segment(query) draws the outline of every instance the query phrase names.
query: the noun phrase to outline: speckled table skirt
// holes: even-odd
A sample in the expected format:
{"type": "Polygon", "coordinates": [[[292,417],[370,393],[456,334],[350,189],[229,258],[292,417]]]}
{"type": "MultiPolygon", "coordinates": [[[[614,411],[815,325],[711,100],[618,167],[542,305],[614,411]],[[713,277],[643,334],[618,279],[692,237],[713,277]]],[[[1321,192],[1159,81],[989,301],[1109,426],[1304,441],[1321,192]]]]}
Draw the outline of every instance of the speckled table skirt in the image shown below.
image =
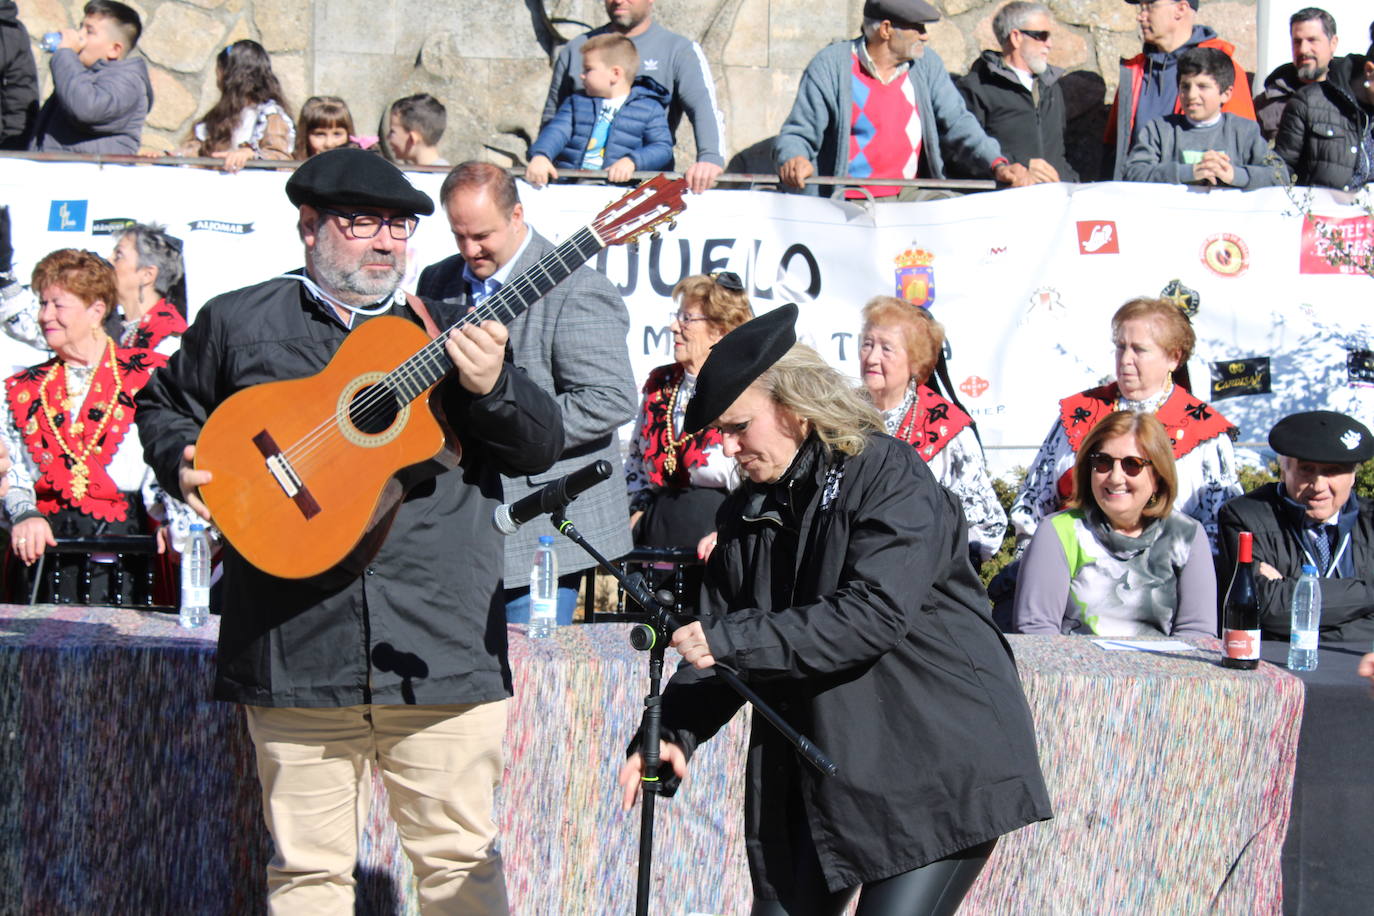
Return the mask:
{"type": "MultiPolygon", "coordinates": [[[[212,675],[214,628],[182,632],[171,616],[104,609],[0,606],[0,774],[8,791],[0,795],[0,913],[263,913],[263,866],[270,855],[247,732],[238,708],[206,699],[212,675]]],[[[1301,682],[1268,665],[1244,674],[1219,669],[1212,650],[1168,656],[1105,652],[1083,639],[1015,636],[1012,640],[1033,709],[1057,819],[1005,837],[962,913],[1277,912],[1281,893],[1279,868],[1303,698],[1301,682]]],[[[519,914],[632,913],[639,816],[620,814],[614,776],[645,694],[646,659],[628,647],[624,623],[567,628],[548,641],[531,642],[512,627],[511,649],[517,692],[510,722],[499,818],[512,910],[519,914]]],[[[750,901],[740,824],[746,722],[742,715],[702,750],[678,798],[658,804],[653,914],[744,914],[750,901]]],[[[360,913],[416,913],[409,872],[378,785],[359,870],[360,913]]]]}

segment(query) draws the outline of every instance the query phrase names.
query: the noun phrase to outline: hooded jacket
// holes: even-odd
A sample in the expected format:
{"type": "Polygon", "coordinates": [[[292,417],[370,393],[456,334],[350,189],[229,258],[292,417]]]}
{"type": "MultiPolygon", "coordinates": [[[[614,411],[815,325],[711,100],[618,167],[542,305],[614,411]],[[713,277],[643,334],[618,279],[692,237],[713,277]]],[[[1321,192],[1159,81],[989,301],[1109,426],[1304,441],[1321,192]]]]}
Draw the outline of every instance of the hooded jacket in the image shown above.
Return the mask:
{"type": "Polygon", "coordinates": [[[958,87],[970,111],[988,134],[998,142],[1004,155],[1012,162],[1027,166],[1032,158],[1043,159],[1056,169],[1062,181],[1074,182],[1078,176],[1066,159],[1064,136],[1067,117],[1062,88],[1058,82],[1064,73],[1062,68],[1051,66],[1035,78],[1039,85],[1039,104],[998,51],[987,50],[975,61],[967,75],[958,81],[958,87]]]}
{"type": "MultiPolygon", "coordinates": [[[[652,78],[641,76],[636,79],[628,96],[612,120],[607,138],[603,163],[605,168],[627,155],[631,158],[637,170],[671,169],[673,165],[673,137],[669,130],[666,113],[670,98],[667,90],[652,78]]],[[[581,90],[568,96],[560,105],[552,120],[542,129],[530,150],[530,156],[544,155],[561,168],[580,169],[596,122],[600,116],[605,100],[588,96],[581,90]]]]}
{"type": "Polygon", "coordinates": [[[36,67],[27,30],[19,20],[17,7],[13,0],[0,0],[0,149],[19,150],[27,148],[38,109],[38,85],[36,67]]]}
{"type": "Polygon", "coordinates": [[[39,151],[60,151],[91,154],[137,154],[146,116],[153,105],[153,90],[145,61],[140,57],[126,57],[116,61],[102,60],[87,69],[73,50],[64,48],[52,54],[53,91],[40,110],[32,149],[39,151]]]}
{"type": "Polygon", "coordinates": [[[1291,168],[1296,184],[1354,190],[1357,168],[1367,181],[1374,175],[1374,164],[1362,142],[1369,134],[1374,113],[1358,101],[1356,94],[1363,89],[1365,58],[1360,54],[1333,59],[1327,80],[1303,86],[1293,97],[1284,112],[1275,141],[1275,151],[1291,168]]]}
{"type": "Polygon", "coordinates": [[[1263,137],[1270,141],[1274,140],[1284,111],[1288,103],[1298,90],[1307,84],[1299,79],[1296,66],[1290,62],[1282,65],[1271,72],[1264,82],[1264,89],[1254,97],[1256,115],[1263,137]]]}
{"type": "Polygon", "coordinates": [[[1108,117],[1105,138],[1109,162],[1104,164],[1104,174],[1109,163],[1112,180],[1123,180],[1126,160],[1137,124],[1145,119],[1138,117],[1140,102],[1147,88],[1147,80],[1172,87],[1173,101],[1168,110],[1159,114],[1182,113],[1177,93],[1177,61],[1182,54],[1194,47],[1210,47],[1223,51],[1232,60],[1235,74],[1232,96],[1221,110],[1255,121],[1255,112],[1246,71],[1234,58],[1235,46],[1219,38],[1210,27],[1195,26],[1192,34],[1185,44],[1170,52],[1149,49],[1129,59],[1122,59],[1117,93],[1108,117]]]}

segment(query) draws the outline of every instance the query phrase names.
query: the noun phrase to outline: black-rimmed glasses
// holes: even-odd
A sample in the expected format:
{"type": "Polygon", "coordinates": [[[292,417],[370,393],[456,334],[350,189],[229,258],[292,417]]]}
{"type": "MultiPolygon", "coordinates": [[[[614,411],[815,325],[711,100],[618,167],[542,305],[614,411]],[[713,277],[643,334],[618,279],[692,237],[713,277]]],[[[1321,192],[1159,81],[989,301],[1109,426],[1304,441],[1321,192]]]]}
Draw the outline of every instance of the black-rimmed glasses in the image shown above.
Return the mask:
{"type": "Polygon", "coordinates": [[[391,237],[396,240],[408,240],[418,228],[418,218],[412,215],[385,217],[378,214],[362,212],[356,213],[347,213],[325,208],[319,208],[320,212],[339,217],[344,223],[352,236],[359,239],[370,239],[376,237],[384,226],[389,227],[391,237]]]}
{"type": "Polygon", "coordinates": [[[1089,455],[1087,460],[1092,471],[1101,474],[1111,473],[1118,461],[1125,476],[1133,478],[1139,476],[1142,471],[1152,463],[1149,459],[1133,456],[1128,456],[1121,458],[1099,452],[1094,452],[1089,455]]]}
{"type": "Polygon", "coordinates": [[[1047,30],[1039,30],[1017,29],[1018,32],[1041,43],[1045,43],[1049,40],[1051,33],[1047,30]]]}

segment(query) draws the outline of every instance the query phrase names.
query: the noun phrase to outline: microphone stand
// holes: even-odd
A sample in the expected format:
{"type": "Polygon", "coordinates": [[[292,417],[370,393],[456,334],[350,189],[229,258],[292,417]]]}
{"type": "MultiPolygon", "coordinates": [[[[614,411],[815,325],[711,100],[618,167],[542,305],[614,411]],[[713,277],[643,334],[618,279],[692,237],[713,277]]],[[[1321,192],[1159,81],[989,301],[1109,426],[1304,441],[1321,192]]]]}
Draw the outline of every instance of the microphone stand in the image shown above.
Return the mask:
{"type": "MultiPolygon", "coordinates": [[[[551,521],[557,530],[575,543],[594,559],[600,568],[615,577],[630,599],[642,608],[648,619],[634,625],[630,637],[632,648],[649,652],[649,693],[645,696],[641,730],[641,754],[644,761],[641,790],[641,819],[635,916],[648,916],[656,796],[663,790],[658,776],[662,708],[660,690],[665,651],[673,631],[692,622],[668,610],[673,606],[672,595],[667,590],[651,593],[640,574],[627,576],[586,540],[559,507],[551,513],[551,521]]],[[[835,775],[837,767],[822,750],[788,723],[733,672],[717,664],[711,671],[750,704],[790,742],[804,759],[824,775],[835,775]]]]}

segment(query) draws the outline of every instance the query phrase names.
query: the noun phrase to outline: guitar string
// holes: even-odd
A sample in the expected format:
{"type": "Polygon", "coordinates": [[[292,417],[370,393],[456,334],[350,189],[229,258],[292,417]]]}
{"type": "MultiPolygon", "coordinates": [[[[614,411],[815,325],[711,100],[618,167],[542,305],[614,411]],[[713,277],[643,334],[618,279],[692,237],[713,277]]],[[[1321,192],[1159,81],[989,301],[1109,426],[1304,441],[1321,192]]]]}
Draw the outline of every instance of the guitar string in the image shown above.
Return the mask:
{"type": "MultiPolygon", "coordinates": [[[[439,380],[421,385],[427,367],[431,374],[438,372],[441,379],[453,366],[443,348],[449,332],[462,326],[508,315],[507,322],[517,317],[535,299],[527,299],[518,311],[507,307],[507,300],[544,295],[557,284],[549,270],[556,266],[562,269],[564,278],[604,246],[591,227],[583,227],[562,244],[546,255],[529,270],[505,286],[489,299],[469,312],[376,383],[354,404],[349,414],[354,426],[365,426],[367,421],[382,415],[400,400],[402,408],[439,380]],[[570,265],[565,260],[565,252],[582,256],[570,265]],[[548,286],[541,290],[535,277],[544,279],[548,286]],[[589,242],[590,250],[584,253],[584,244],[589,242]]],[[[281,452],[301,477],[318,466],[312,458],[335,437],[343,437],[335,413],[281,452]]]]}

